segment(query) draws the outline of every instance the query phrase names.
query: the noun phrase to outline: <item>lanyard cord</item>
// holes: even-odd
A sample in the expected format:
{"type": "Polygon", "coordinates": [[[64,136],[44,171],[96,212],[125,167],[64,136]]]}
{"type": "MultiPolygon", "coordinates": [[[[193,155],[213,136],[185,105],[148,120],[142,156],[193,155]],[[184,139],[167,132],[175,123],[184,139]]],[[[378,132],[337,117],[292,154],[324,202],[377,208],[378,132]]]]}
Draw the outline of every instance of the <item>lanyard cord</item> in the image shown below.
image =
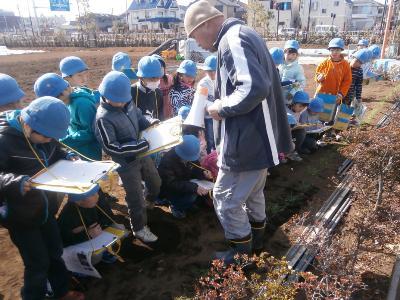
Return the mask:
{"type": "MultiPolygon", "coordinates": [[[[23,134],[28,145],[35,157],[46,171],[53,177],[58,180],[62,181],[63,180],[51,172],[48,168],[42,161],[36,151],[33,147],[28,138],[26,132],[24,128],[21,123],[23,134]]],[[[72,187],[74,187],[80,190],[80,191],[84,191],[84,188],[81,187],[77,185],[73,185],[72,187]]]]}
{"type": "MultiPolygon", "coordinates": [[[[116,257],[120,262],[124,262],[124,260],[118,253],[120,252],[121,246],[121,241],[117,240],[116,244],[118,245],[118,249],[115,251],[113,250],[111,245],[107,247],[108,246],[103,246],[102,248],[98,250],[94,249],[91,236],[90,236],[86,225],[84,221],[83,217],[79,208],[78,205],[75,205],[76,209],[77,208],[80,219],[85,231],[92,248],[93,252],[94,253],[98,251],[103,249],[103,248],[116,257]]],[[[115,224],[117,223],[97,205],[95,206],[107,217],[115,224]]]]}
{"type": "MultiPolygon", "coordinates": [[[[154,90],[154,94],[156,109],[156,118],[159,119],[158,110],[158,104],[156,92],[154,90]]],[[[138,107],[138,103],[139,87],[137,83],[136,88],[136,94],[135,101],[136,107],[138,107]]]]}

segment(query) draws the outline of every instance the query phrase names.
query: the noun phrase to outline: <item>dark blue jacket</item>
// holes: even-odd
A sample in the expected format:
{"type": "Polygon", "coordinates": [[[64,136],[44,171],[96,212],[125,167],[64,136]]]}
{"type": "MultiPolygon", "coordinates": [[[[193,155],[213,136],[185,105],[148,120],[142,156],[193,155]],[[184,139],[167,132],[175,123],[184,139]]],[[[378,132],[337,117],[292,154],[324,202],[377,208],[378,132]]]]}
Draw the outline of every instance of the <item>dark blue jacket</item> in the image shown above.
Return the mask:
{"type": "Polygon", "coordinates": [[[234,19],[227,19],[222,26],[214,45],[218,52],[218,66],[217,71],[216,98],[222,100],[219,113],[222,118],[219,135],[215,136],[220,145],[220,151],[219,166],[223,169],[238,172],[263,169],[279,164],[278,152],[290,152],[293,146],[280,84],[280,78],[275,66],[264,41],[254,30],[244,25],[241,21],[234,19]]]}

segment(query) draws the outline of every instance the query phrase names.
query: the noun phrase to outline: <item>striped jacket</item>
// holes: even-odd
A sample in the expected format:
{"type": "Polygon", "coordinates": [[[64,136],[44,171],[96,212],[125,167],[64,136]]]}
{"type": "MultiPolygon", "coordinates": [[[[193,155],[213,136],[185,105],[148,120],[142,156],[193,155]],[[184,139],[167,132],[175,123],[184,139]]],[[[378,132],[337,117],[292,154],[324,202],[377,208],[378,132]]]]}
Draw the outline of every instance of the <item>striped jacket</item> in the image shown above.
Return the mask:
{"type": "Polygon", "coordinates": [[[113,107],[102,99],[96,115],[95,130],[95,134],[97,139],[101,144],[104,151],[111,156],[112,160],[118,163],[123,167],[135,160],[137,155],[147,150],[149,146],[148,141],[139,139],[139,133],[151,125],[151,122],[143,116],[140,110],[131,101],[123,108],[113,107]]]}
{"type": "Polygon", "coordinates": [[[227,19],[222,26],[214,45],[218,52],[218,61],[216,85],[216,98],[221,100],[219,114],[223,119],[220,125],[220,130],[216,137],[216,142],[220,144],[219,168],[237,172],[263,169],[279,164],[278,153],[283,152],[288,153],[292,148],[292,142],[280,82],[280,78],[264,41],[254,30],[246,26],[240,21],[236,19],[227,19]]]}
{"type": "Polygon", "coordinates": [[[346,103],[350,104],[354,98],[358,100],[361,100],[362,93],[363,75],[363,70],[360,66],[360,68],[355,68],[353,67],[351,68],[352,72],[352,82],[349,90],[348,93],[344,99],[346,103]]]}

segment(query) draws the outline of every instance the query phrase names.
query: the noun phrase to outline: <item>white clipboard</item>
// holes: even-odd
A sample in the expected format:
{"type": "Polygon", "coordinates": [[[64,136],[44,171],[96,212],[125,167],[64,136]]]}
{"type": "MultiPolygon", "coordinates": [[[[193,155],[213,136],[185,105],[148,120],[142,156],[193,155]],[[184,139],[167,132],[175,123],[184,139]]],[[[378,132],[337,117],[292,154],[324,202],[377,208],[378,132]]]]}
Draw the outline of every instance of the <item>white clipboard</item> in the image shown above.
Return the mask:
{"type": "Polygon", "coordinates": [[[91,162],[80,160],[73,161],[67,160],[60,160],[55,163],[46,169],[42,170],[30,178],[33,187],[37,189],[63,193],[82,194],[91,190],[98,182],[102,178],[120,166],[116,163],[111,161],[99,161],[91,162]]]}
{"type": "Polygon", "coordinates": [[[140,137],[141,139],[145,139],[149,144],[149,148],[146,152],[139,155],[139,157],[143,157],[165,150],[169,149],[183,142],[182,133],[182,119],[178,116],[164,121],[152,126],[141,132],[140,137]]]}

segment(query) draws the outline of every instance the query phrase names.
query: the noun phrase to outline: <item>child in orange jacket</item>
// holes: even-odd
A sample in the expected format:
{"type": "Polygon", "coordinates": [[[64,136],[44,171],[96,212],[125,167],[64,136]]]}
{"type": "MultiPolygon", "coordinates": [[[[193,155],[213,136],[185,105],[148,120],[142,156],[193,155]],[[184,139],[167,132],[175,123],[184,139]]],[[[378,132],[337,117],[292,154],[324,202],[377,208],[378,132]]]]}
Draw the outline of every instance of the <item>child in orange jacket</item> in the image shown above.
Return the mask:
{"type": "Polygon", "coordinates": [[[314,80],[319,84],[316,93],[320,93],[337,95],[337,104],[340,104],[348,92],[352,82],[352,73],[350,65],[341,53],[344,49],[344,41],[340,38],[335,38],[330,41],[328,48],[330,51],[330,56],[320,63],[317,67],[314,80]]]}

